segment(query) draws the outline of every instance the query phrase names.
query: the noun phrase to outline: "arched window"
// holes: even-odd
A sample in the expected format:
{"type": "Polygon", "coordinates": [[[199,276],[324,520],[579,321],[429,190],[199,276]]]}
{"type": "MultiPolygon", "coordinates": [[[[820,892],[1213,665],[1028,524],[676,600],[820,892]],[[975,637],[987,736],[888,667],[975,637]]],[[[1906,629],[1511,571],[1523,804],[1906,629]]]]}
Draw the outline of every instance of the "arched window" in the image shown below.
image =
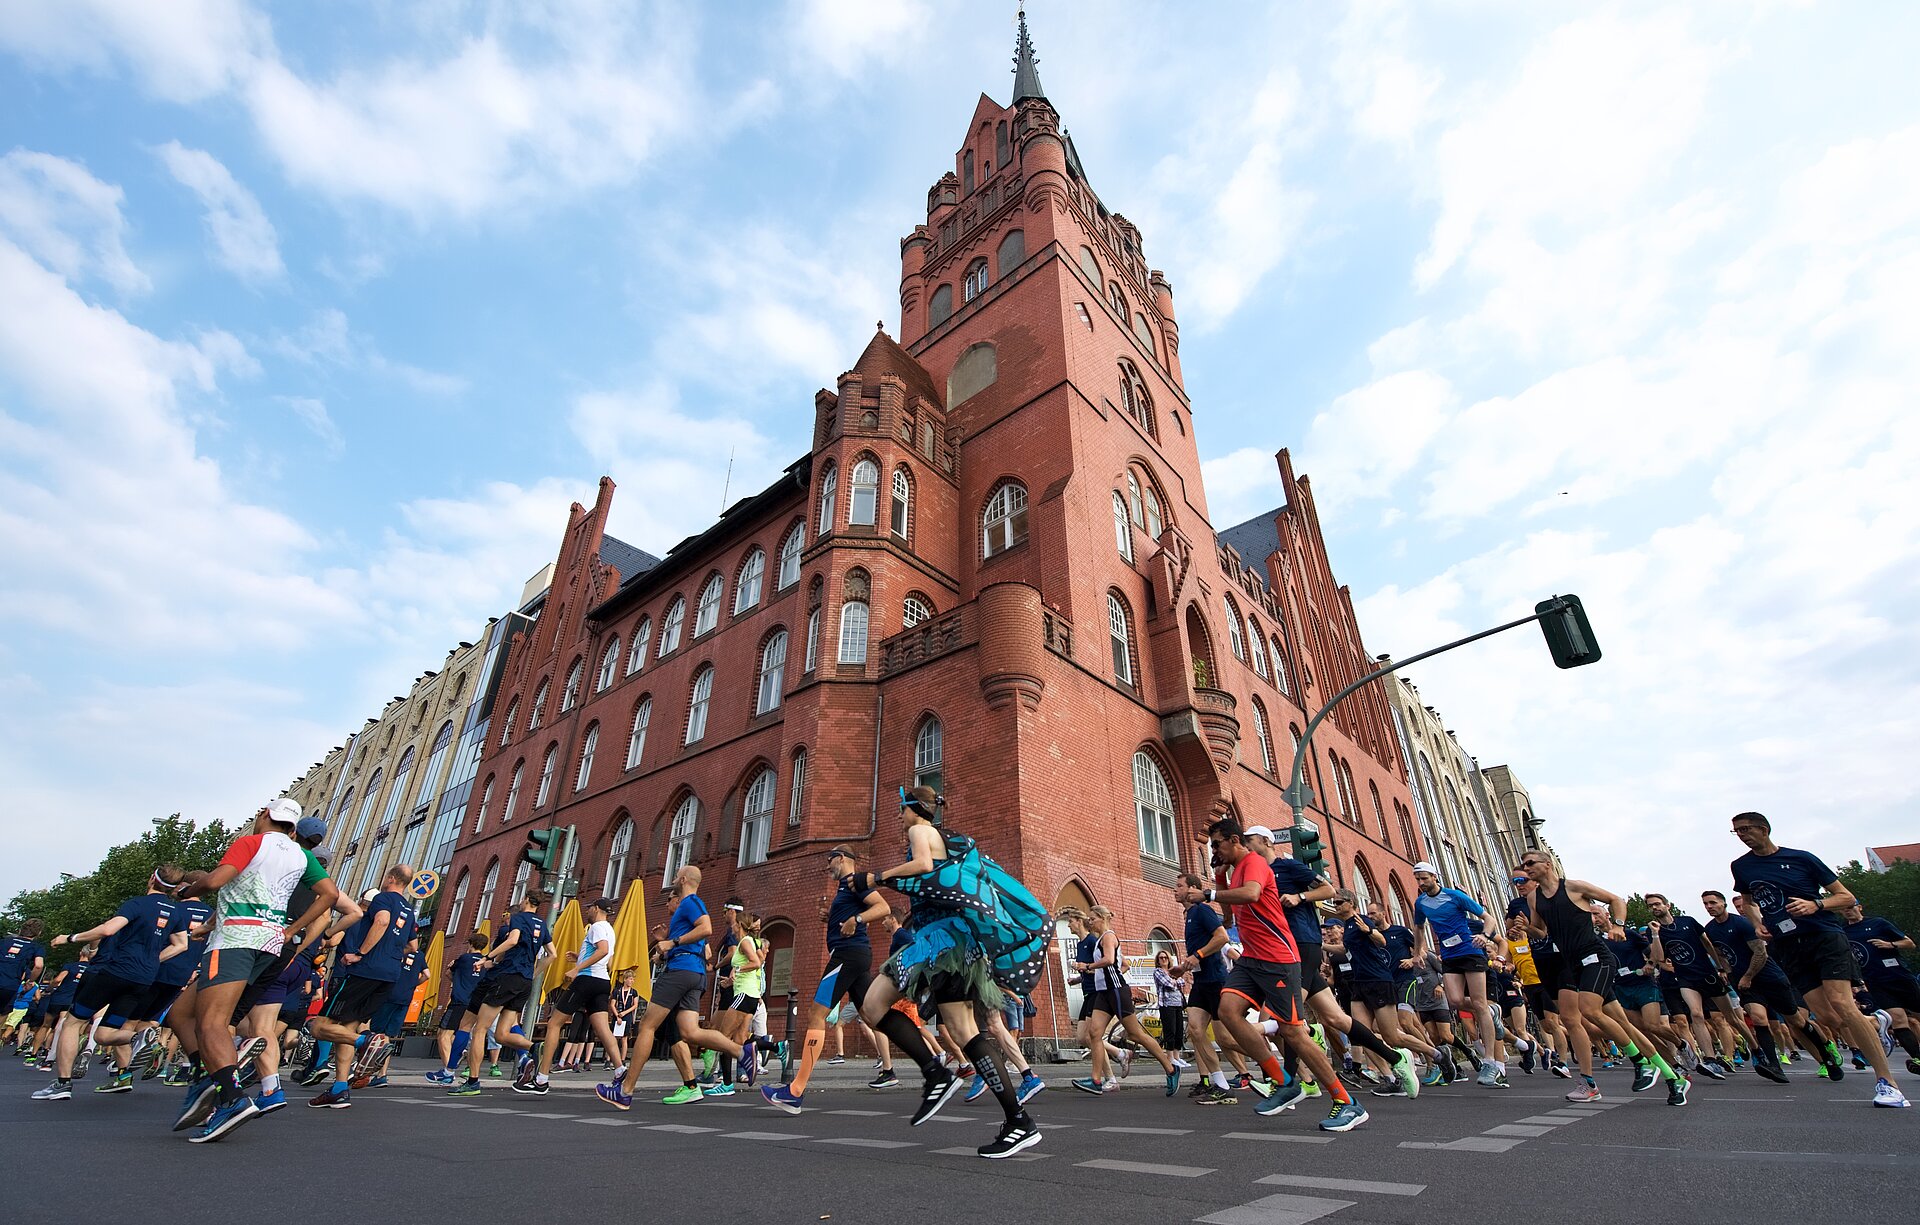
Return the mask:
{"type": "Polygon", "coordinates": [[[1109,617],[1111,657],[1114,677],[1120,684],[1131,687],[1134,683],[1134,671],[1132,659],[1130,616],[1123,601],[1117,593],[1109,592],[1107,600],[1109,617]]]}
{"type": "Polygon", "coordinates": [[[1278,688],[1283,695],[1291,697],[1292,693],[1289,673],[1281,641],[1277,634],[1271,639],[1273,675],[1278,688]]]}
{"type": "Polygon", "coordinates": [[[832,531],[835,526],[837,499],[837,468],[830,460],[825,466],[820,479],[819,510],[819,534],[824,535],[832,531]]]}
{"type": "Polygon", "coordinates": [[[621,642],[616,634],[608,643],[602,658],[596,684],[596,691],[604,691],[614,683],[617,673],[621,642]]]}
{"type": "Polygon", "coordinates": [[[673,817],[664,868],[664,883],[670,886],[680,868],[689,863],[699,815],[699,804],[696,797],[690,794],[682,800],[673,817]]]}
{"type": "Polygon", "coordinates": [[[1234,656],[1244,662],[1247,657],[1240,621],[1240,613],[1231,596],[1227,596],[1224,601],[1230,648],[1234,656]]]}
{"type": "Polygon", "coordinates": [[[490,773],[483,782],[475,815],[474,833],[478,835],[483,829],[492,800],[495,778],[490,773]]]}
{"type": "Polygon", "coordinates": [[[778,708],[782,700],[788,636],[784,629],[774,632],[767,640],[761,653],[756,699],[756,714],[764,714],[778,708]]]}
{"type": "Polygon", "coordinates": [[[685,616],[685,602],[683,597],[676,596],[669,606],[663,618],[658,655],[664,657],[679,648],[685,616]]]}
{"type": "Polygon", "coordinates": [[[1081,245],[1078,254],[1079,266],[1088,278],[1097,286],[1103,281],[1104,277],[1097,259],[1089,246],[1081,245]]]}
{"type": "Polygon", "coordinates": [[[742,567],[736,590],[734,614],[739,614],[758,605],[761,599],[766,556],[763,550],[756,548],[751,551],[742,567]]]}
{"type": "MultiPolygon", "coordinates": [[[[968,347],[954,364],[947,383],[947,407],[951,409],[994,383],[997,378],[997,350],[990,342],[979,342],[968,347]]],[[[935,451],[932,422],[925,422],[921,448],[930,460],[934,457],[935,451]]]]}
{"type": "Polygon", "coordinates": [[[939,793],[943,788],[943,727],[938,717],[927,716],[916,731],[914,757],[914,772],[915,786],[927,786],[939,793]]]}
{"type": "Polygon", "coordinates": [[[1350,819],[1358,828],[1362,817],[1357,789],[1349,760],[1342,759],[1340,764],[1341,776],[1347,799],[1348,813],[1350,819]]]}
{"type": "Polygon", "coordinates": [[[509,906],[518,906],[528,893],[531,880],[532,864],[522,858],[517,865],[509,899],[509,906]]]}
{"type": "Polygon", "coordinates": [[[808,758],[805,748],[798,748],[793,753],[790,787],[788,825],[797,825],[801,823],[806,786],[808,758]]]}
{"type": "Polygon", "coordinates": [[[1143,313],[1136,313],[1133,322],[1133,329],[1137,339],[1142,343],[1149,355],[1157,359],[1158,354],[1151,324],[1143,313]]]}
{"type": "Polygon", "coordinates": [[[903,540],[908,540],[912,497],[912,480],[905,466],[895,469],[891,483],[890,531],[893,535],[903,540]]]}
{"type": "Polygon", "coordinates": [[[551,786],[557,760],[558,747],[557,743],[549,746],[545,754],[533,804],[536,809],[545,805],[548,801],[551,791],[551,786]]]}
{"type": "Polygon", "coordinates": [[[537,690],[527,726],[527,731],[537,730],[542,722],[550,688],[549,681],[543,678],[537,690]]]}
{"type": "Polygon", "coordinates": [[[633,635],[626,665],[626,674],[631,675],[641,670],[644,665],[651,642],[652,626],[650,617],[643,617],[633,635]]]}
{"type": "Polygon", "coordinates": [[[840,664],[866,664],[869,634],[869,606],[863,600],[849,600],[843,604],[840,619],[840,628],[837,659],[840,664]]]}
{"type": "Polygon", "coordinates": [[[989,498],[983,516],[983,557],[991,557],[1024,542],[1027,536],[1027,492],[1023,485],[1011,481],[1001,485],[989,498]]]}
{"type": "Polygon", "coordinates": [[[1360,909],[1363,913],[1374,901],[1373,883],[1363,860],[1356,860],[1351,878],[1351,885],[1360,909]]]}
{"type": "Polygon", "coordinates": [[[1122,558],[1131,565],[1134,560],[1131,526],[1126,501],[1118,491],[1114,491],[1112,495],[1114,526],[1117,550],[1122,558]]]}
{"type": "Polygon", "coordinates": [[[1401,836],[1404,858],[1418,859],[1420,850],[1410,809],[1396,802],[1395,807],[1397,820],[1401,836]]]}
{"type": "Polygon", "coordinates": [[[1265,708],[1258,698],[1254,698],[1252,702],[1253,722],[1256,737],[1259,743],[1263,765],[1266,772],[1271,775],[1277,773],[1273,747],[1265,708]]]}
{"type": "Polygon", "coordinates": [[[1247,617],[1248,645],[1251,663],[1256,674],[1263,679],[1268,678],[1268,661],[1265,638],[1259,626],[1253,617],[1247,617]]]}
{"type": "Polygon", "coordinates": [[[804,523],[795,523],[784,538],[780,548],[776,590],[783,590],[797,582],[800,575],[801,557],[805,547],[805,534],[804,523]]]}
{"type": "Polygon", "coordinates": [[[1378,787],[1373,781],[1369,779],[1369,789],[1371,804],[1376,820],[1380,842],[1384,846],[1390,846],[1390,827],[1382,803],[1378,787]]]}
{"type": "Polygon", "coordinates": [[[936,288],[930,298],[929,315],[929,327],[936,326],[948,319],[953,314],[953,294],[951,285],[943,284],[936,288]]]}
{"type": "Polygon", "coordinates": [[[378,798],[384,770],[376,768],[366,786],[361,809],[355,824],[351,841],[358,842],[367,831],[372,817],[372,811],[378,798]]]}
{"type": "Polygon", "coordinates": [[[1109,282],[1108,289],[1109,302],[1113,309],[1124,322],[1129,316],[1129,310],[1124,293],[1117,282],[1109,282]]]}
{"type": "Polygon", "coordinates": [[[977,259],[967,267],[964,284],[964,301],[971,302],[989,286],[988,261],[983,257],[977,259]]]}
{"type": "Polygon", "coordinates": [[[584,792],[590,781],[599,733],[599,724],[596,722],[589,725],[583,738],[583,747],[575,787],[576,792],[584,792]]]}
{"type": "Polygon", "coordinates": [[[696,638],[714,629],[717,625],[724,585],[724,580],[716,573],[709,577],[698,598],[693,633],[696,638]]]}
{"type": "Polygon", "coordinates": [[[689,746],[704,737],[714,677],[714,668],[710,665],[702,667],[697,674],[692,687],[685,741],[689,746]]]}
{"type": "Polygon", "coordinates": [[[1138,824],[1142,854],[1177,864],[1178,858],[1173,800],[1164,775],[1152,756],[1142,750],[1133,755],[1133,774],[1138,824]]]}
{"type": "Polygon", "coordinates": [[[497,858],[490,862],[484,877],[476,912],[474,927],[491,920],[498,881],[500,864],[497,858]]]}
{"type": "Polygon", "coordinates": [[[628,857],[630,853],[635,827],[631,818],[625,818],[617,827],[610,843],[602,890],[605,896],[618,898],[626,877],[628,857]]]}
{"type": "Polygon", "coordinates": [[[818,650],[821,609],[815,606],[809,613],[807,626],[804,668],[805,673],[812,673],[816,671],[818,663],[818,650]]]}
{"type": "Polygon", "coordinates": [[[737,862],[740,867],[764,862],[768,856],[776,783],[773,769],[763,769],[754,779],[747,789],[742,809],[739,856],[737,862]]]}
{"type": "Polygon", "coordinates": [[[642,759],[650,721],[652,703],[650,696],[642,699],[635,708],[624,768],[630,770],[639,765],[642,759]]]}
{"type": "Polygon", "coordinates": [[[502,817],[503,824],[510,824],[514,818],[520,793],[525,763],[523,759],[515,763],[510,779],[508,792],[505,801],[502,817]]]}
{"type": "Polygon", "coordinates": [[[1135,472],[1129,469],[1126,474],[1127,496],[1128,505],[1133,523],[1144,528],[1145,524],[1140,482],[1135,472]]]}
{"type": "Polygon", "coordinates": [[[518,720],[519,703],[517,698],[508,705],[506,717],[501,726],[502,730],[499,741],[499,746],[504,747],[511,741],[513,728],[518,720]]]}
{"type": "Polygon", "coordinates": [[[576,659],[571,666],[563,692],[561,707],[562,713],[571,710],[579,700],[584,673],[584,660],[576,659]]]}
{"type": "Polygon", "coordinates": [[[1007,232],[998,246],[997,257],[998,277],[1003,280],[1025,259],[1024,240],[1024,232],[1018,229],[1007,232]]]}
{"type": "Polygon", "coordinates": [[[1129,361],[1122,359],[1119,364],[1119,384],[1123,407],[1152,436],[1157,436],[1157,427],[1153,411],[1151,397],[1136,367],[1129,361]]]}
{"type": "Polygon", "coordinates": [[[1337,757],[1332,750],[1328,750],[1327,757],[1329,776],[1334,797],[1329,806],[1330,810],[1338,809],[1338,814],[1351,823],[1354,818],[1347,806],[1346,795],[1337,757]]]}
{"type": "Polygon", "coordinates": [[[461,921],[470,886],[471,872],[463,871],[458,880],[444,930],[449,933],[459,934],[464,931],[461,921]]]}
{"type": "Polygon", "coordinates": [[[401,806],[405,799],[415,759],[414,747],[409,746],[404,752],[399,762],[393,784],[388,794],[388,799],[380,821],[380,828],[385,829],[394,822],[401,806]]]}
{"type": "Polygon", "coordinates": [[[879,475],[878,465],[870,459],[862,458],[855,463],[851,471],[850,484],[849,525],[873,526],[876,522],[879,475]]]}
{"type": "Polygon", "coordinates": [[[922,596],[917,593],[913,593],[904,598],[902,620],[903,628],[909,628],[929,620],[933,615],[931,604],[922,596]]]}

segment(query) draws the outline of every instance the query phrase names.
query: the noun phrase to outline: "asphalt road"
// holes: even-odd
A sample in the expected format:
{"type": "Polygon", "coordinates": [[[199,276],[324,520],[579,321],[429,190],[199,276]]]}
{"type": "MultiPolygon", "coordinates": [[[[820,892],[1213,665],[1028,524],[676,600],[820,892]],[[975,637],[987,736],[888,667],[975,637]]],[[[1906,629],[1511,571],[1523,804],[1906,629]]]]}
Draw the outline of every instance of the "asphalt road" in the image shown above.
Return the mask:
{"type": "Polygon", "coordinates": [[[1380,1222],[1763,1222],[1920,1220],[1920,1110],[1874,1110],[1864,1074],[1834,1085],[1800,1071],[1783,1087],[1746,1073],[1726,1083],[1697,1083],[1690,1106],[1670,1109],[1659,1092],[1630,1096],[1626,1071],[1602,1072],[1603,1103],[1569,1107],[1563,1080],[1517,1074],[1506,1092],[1463,1086],[1424,1092],[1419,1101],[1365,1099],[1373,1119],[1349,1135],[1320,1134],[1312,1103],[1272,1120],[1254,1114],[1251,1093],[1238,1106],[1205,1107],[1162,1096],[1157,1078],[1134,1077],[1120,1093],[1095,1099],[1067,1087],[1080,1064],[1042,1068],[1052,1086],[1031,1103],[1045,1139],[1018,1159],[989,1163],[972,1153],[994,1133],[998,1112],[957,1103],[918,1130],[907,1126],[914,1090],[866,1090],[866,1062],[817,1072],[805,1114],[791,1117],[744,1096],[670,1108],[657,1102],[667,1082],[650,1069],[632,1112],[616,1112],[591,1096],[591,1077],[562,1077],[547,1097],[518,1095],[496,1080],[482,1098],[450,1099],[420,1077],[427,1064],[411,1060],[388,1090],[357,1092],[351,1111],[317,1111],[296,1105],[248,1124],[218,1144],[196,1147],[168,1130],[181,1093],[147,1081],[129,1095],[95,1096],[98,1073],[64,1104],[28,1100],[47,1076],[0,1058],[0,1180],[11,1221],[174,1218],[294,1225],[359,1219],[416,1223],[513,1221],[834,1222],[840,1225],[900,1225],[904,1220],[1107,1225],[1196,1221],[1219,1225],[1296,1225],[1328,1216],[1334,1225],[1380,1222]]]}

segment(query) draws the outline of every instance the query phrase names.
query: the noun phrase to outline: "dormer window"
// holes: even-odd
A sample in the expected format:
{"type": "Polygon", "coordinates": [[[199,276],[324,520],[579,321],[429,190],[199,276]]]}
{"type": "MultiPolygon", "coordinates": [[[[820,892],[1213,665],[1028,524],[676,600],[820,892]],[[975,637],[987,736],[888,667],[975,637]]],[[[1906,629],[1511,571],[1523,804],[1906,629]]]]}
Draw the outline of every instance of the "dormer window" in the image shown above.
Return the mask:
{"type": "Polygon", "coordinates": [[[966,273],[964,300],[970,302],[983,293],[989,283],[988,262],[983,256],[970,264],[966,273]]]}

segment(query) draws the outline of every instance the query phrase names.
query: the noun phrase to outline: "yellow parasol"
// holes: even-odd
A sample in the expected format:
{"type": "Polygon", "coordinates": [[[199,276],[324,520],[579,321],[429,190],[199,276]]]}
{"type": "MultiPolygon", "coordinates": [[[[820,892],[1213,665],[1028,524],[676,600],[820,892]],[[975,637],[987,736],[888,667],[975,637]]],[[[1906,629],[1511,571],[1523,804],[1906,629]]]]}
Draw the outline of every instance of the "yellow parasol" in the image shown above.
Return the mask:
{"type": "Polygon", "coordinates": [[[408,1021],[413,1022],[429,1013],[438,1000],[445,948],[445,932],[435,931],[426,954],[426,973],[415,993],[409,1012],[408,1021]]]}
{"type": "Polygon", "coordinates": [[[541,980],[540,997],[543,1001],[546,993],[563,981],[572,964],[567,959],[568,953],[577,953],[585,934],[585,926],[577,899],[569,901],[554,923],[550,934],[555,954],[547,966],[541,980]]]}
{"type": "Polygon", "coordinates": [[[619,908],[614,920],[614,948],[611,960],[611,974],[616,987],[621,972],[630,969],[635,971],[634,987],[644,1002],[651,994],[651,967],[644,890],[635,884],[618,903],[619,908]]]}

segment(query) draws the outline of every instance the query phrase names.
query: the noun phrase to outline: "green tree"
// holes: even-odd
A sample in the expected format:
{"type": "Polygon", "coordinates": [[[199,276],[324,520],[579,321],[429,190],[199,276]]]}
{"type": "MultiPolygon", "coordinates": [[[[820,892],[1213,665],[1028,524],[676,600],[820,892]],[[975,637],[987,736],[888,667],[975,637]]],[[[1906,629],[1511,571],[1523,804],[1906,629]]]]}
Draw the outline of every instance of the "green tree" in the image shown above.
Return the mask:
{"type": "MultiPolygon", "coordinates": [[[[1867,913],[1884,918],[1909,935],[1920,940],[1920,863],[1895,862],[1884,872],[1874,872],[1854,860],[1836,870],[1838,878],[1858,899],[1867,913]]],[[[1915,958],[1909,954],[1908,965],[1914,964],[1915,958]]]]}
{"type": "MultiPolygon", "coordinates": [[[[215,866],[234,836],[221,822],[195,823],[176,814],[153,820],[152,828],[133,841],[111,848],[90,874],[66,878],[49,887],[19,892],[0,914],[0,927],[13,931],[25,918],[38,917],[45,923],[48,936],[90,928],[112,915],[124,899],[146,892],[151,874],[162,864],[173,863],[189,870],[207,870],[215,866]]],[[[77,950],[52,950],[49,965],[63,964],[77,956],[77,950]]]]}
{"type": "Polygon", "coordinates": [[[1643,927],[1652,921],[1653,917],[1649,906],[1643,894],[1635,891],[1627,900],[1627,921],[1630,926],[1643,927]]]}

